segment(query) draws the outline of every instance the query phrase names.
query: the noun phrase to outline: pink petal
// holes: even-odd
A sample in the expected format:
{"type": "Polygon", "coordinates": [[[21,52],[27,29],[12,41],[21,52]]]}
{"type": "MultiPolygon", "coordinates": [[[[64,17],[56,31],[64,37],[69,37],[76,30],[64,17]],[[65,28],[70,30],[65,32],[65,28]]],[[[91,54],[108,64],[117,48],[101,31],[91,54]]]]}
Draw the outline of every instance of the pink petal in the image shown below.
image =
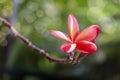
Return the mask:
{"type": "Polygon", "coordinates": [[[61,45],[61,50],[66,53],[70,53],[71,52],[76,48],[76,44],[64,43],[66,44],[61,45]]]}
{"type": "Polygon", "coordinates": [[[79,32],[79,26],[77,21],[75,17],[71,14],[68,16],[68,28],[70,35],[72,39],[73,41],[75,37],[79,32]]]}
{"type": "Polygon", "coordinates": [[[51,30],[50,33],[56,37],[65,41],[70,42],[71,42],[71,41],[68,35],[63,33],[63,32],[55,30],[51,30]]]}
{"type": "Polygon", "coordinates": [[[80,50],[81,53],[90,54],[96,51],[97,50],[97,46],[92,42],[86,41],[80,41],[76,43],[76,47],[79,51],[80,50]]]}
{"type": "Polygon", "coordinates": [[[98,36],[100,29],[101,28],[97,25],[93,25],[85,29],[80,33],[79,34],[77,38],[76,37],[76,41],[85,40],[90,41],[94,41],[94,39],[98,36]]]}

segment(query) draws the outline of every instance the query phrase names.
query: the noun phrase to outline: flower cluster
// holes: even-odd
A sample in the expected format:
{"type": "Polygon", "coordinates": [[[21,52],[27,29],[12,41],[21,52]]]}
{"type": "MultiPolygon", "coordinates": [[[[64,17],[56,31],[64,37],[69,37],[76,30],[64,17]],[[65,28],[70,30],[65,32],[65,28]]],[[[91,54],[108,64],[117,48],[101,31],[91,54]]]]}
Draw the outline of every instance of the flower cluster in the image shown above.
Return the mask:
{"type": "Polygon", "coordinates": [[[71,14],[68,16],[68,27],[69,35],[60,31],[56,30],[51,30],[50,33],[54,36],[60,39],[65,41],[67,43],[62,44],[61,46],[61,50],[66,53],[70,53],[76,49],[82,53],[83,54],[89,54],[94,53],[97,49],[97,47],[95,43],[95,40],[99,33],[100,29],[101,28],[97,25],[92,25],[89,27],[80,32],[79,30],[79,26],[77,21],[75,17],[71,14]]]}

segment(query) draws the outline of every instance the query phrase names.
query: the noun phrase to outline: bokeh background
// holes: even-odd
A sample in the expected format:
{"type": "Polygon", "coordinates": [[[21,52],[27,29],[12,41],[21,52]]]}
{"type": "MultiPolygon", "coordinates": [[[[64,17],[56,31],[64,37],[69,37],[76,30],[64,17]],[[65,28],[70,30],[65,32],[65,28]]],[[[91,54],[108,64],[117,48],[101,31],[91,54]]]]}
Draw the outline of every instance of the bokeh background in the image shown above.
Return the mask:
{"type": "Polygon", "coordinates": [[[82,59],[80,64],[75,66],[68,65],[55,63],[50,62],[41,55],[38,53],[34,51],[13,35],[10,30],[0,23],[0,80],[55,80],[120,80],[120,0],[0,0],[0,16],[8,20],[11,24],[15,26],[15,27],[19,32],[30,40],[37,46],[43,49],[48,52],[52,56],[58,58],[62,58],[67,56],[59,49],[60,46],[63,42],[56,38],[52,36],[49,32],[49,30],[54,29],[62,31],[67,33],[67,18],[69,14],[74,14],[78,21],[80,26],[80,30],[82,30],[87,27],[93,24],[95,24],[100,25],[101,29],[100,35],[99,36],[96,41],[98,48],[97,52],[91,55],[86,56],[84,59],[82,59]]]}

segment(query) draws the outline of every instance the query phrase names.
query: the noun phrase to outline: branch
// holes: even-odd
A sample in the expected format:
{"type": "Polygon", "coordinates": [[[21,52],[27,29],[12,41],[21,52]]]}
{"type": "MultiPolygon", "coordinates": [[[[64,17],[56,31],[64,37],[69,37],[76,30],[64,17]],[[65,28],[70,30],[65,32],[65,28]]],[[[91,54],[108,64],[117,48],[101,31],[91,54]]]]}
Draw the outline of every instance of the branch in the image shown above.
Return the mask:
{"type": "Polygon", "coordinates": [[[70,64],[66,61],[69,61],[65,58],[66,59],[57,59],[52,57],[46,52],[44,52],[46,51],[42,49],[37,47],[38,46],[36,46],[30,41],[22,35],[17,31],[16,30],[8,21],[0,17],[0,21],[4,24],[7,26],[5,27],[7,27],[12,31],[14,35],[20,39],[31,48],[36,51],[42,55],[50,61],[53,62],[66,64],[64,63],[68,64],[66,63],[70,64]]]}

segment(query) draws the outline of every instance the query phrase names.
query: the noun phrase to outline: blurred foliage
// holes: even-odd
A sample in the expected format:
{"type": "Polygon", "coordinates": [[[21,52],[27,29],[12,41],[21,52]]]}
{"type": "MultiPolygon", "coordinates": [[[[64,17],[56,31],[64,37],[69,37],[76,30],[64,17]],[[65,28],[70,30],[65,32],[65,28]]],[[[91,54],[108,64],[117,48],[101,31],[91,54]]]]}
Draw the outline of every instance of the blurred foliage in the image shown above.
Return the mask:
{"type": "Polygon", "coordinates": [[[12,6],[12,2],[7,0],[1,0],[0,3],[0,11],[1,11],[0,15],[5,17],[9,17],[9,15],[11,11],[12,6]]]}
{"type": "MultiPolygon", "coordinates": [[[[120,54],[120,34],[119,36],[120,29],[119,24],[120,26],[120,0],[18,0],[19,2],[19,8],[17,14],[17,18],[15,24],[14,24],[16,29],[22,34],[30,40],[36,45],[41,48],[47,51],[50,55],[55,57],[58,58],[62,57],[66,57],[66,55],[62,52],[61,52],[59,48],[62,42],[54,37],[49,33],[49,30],[54,29],[62,31],[68,33],[67,30],[67,18],[70,13],[74,14],[78,21],[80,26],[81,31],[82,30],[87,27],[93,24],[96,24],[101,26],[101,32],[98,38],[97,39],[98,51],[95,53],[84,58],[79,65],[75,66],[71,66],[62,64],[52,63],[50,62],[38,53],[32,50],[20,40],[15,37],[9,52],[6,67],[11,68],[21,68],[26,70],[35,71],[42,71],[46,73],[60,73],[64,75],[71,75],[79,78],[83,77],[83,80],[120,80],[120,58],[119,60],[120,54]]],[[[0,16],[5,17],[3,18],[9,19],[11,15],[13,7],[13,5],[12,0],[0,0],[0,16]]],[[[0,56],[1,60],[0,61],[2,67],[4,60],[3,52],[5,49],[4,50],[4,46],[7,45],[6,36],[8,34],[8,30],[1,24],[0,25],[0,56]]],[[[31,79],[28,78],[24,80],[38,80],[36,79],[31,79]]]]}

